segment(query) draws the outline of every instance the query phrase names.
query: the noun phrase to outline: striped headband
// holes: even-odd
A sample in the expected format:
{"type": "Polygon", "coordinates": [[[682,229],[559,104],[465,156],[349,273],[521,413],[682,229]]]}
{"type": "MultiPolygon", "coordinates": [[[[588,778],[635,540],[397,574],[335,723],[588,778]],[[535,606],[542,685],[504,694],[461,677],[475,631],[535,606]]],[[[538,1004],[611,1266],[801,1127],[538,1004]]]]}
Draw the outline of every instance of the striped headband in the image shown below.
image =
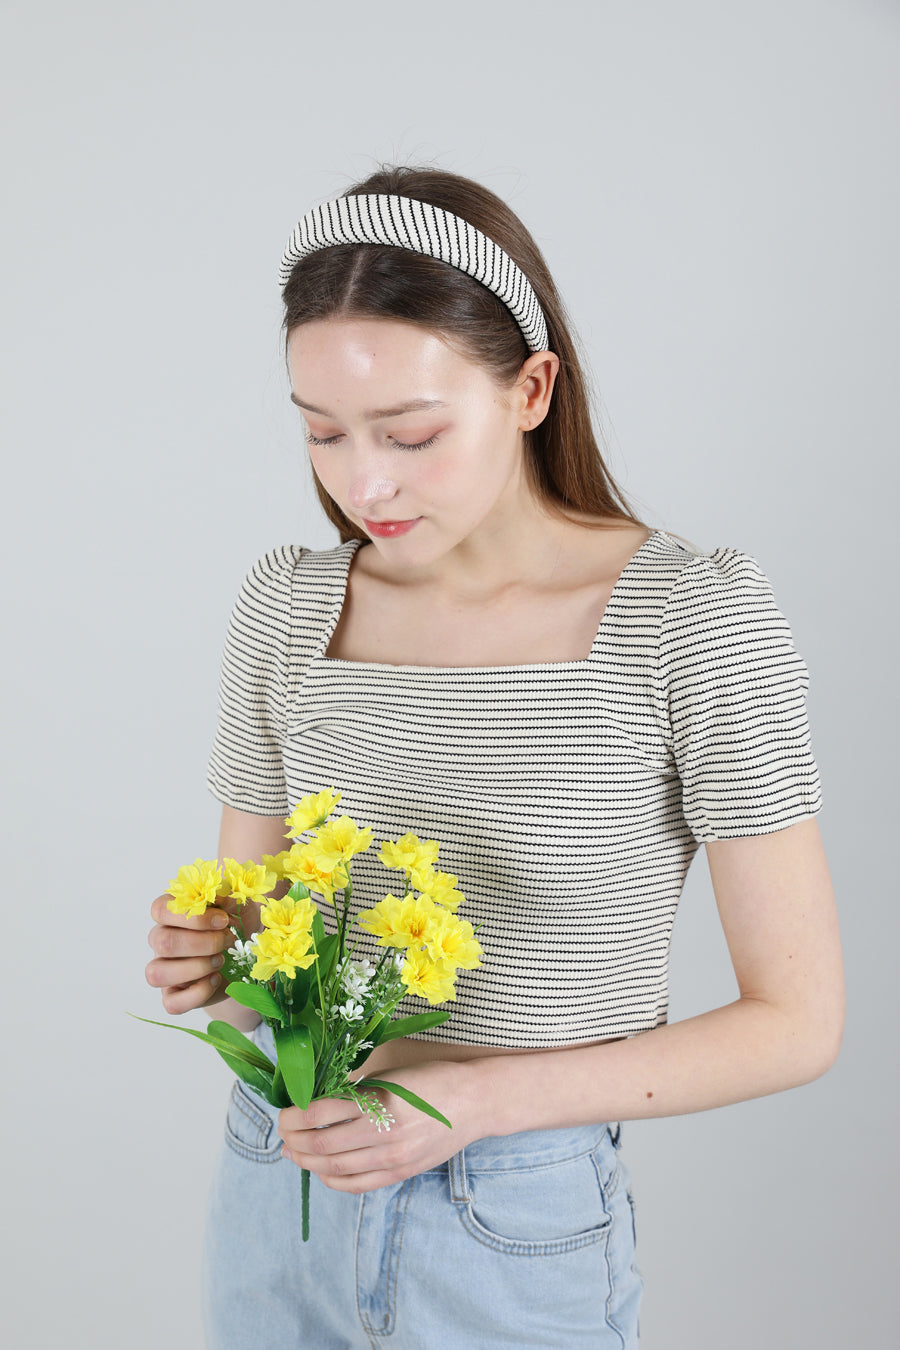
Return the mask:
{"type": "Polygon", "coordinates": [[[468,222],[429,203],[397,195],[366,194],[338,198],[311,209],[295,227],[281,261],[278,280],[284,289],[295,264],[308,254],[334,245],[366,243],[396,246],[438,259],[469,275],[491,290],[511,311],[531,352],[548,350],[548,336],[545,318],[528,278],[503,249],[468,222]]]}

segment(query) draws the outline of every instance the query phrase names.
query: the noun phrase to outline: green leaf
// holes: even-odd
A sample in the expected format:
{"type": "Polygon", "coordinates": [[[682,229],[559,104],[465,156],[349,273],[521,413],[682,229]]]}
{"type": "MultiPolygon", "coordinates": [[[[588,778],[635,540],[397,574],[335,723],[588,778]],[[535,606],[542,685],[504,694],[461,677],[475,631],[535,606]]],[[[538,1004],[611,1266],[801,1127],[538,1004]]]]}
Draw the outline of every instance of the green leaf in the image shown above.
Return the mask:
{"type": "Polygon", "coordinates": [[[262,1016],[281,1020],[282,1015],[280,1007],[273,993],[266,986],[259,984],[248,984],[241,981],[236,981],[226,985],[226,993],[236,1002],[261,1014],[262,1016]]]}
{"type": "Polygon", "coordinates": [[[389,1023],[388,1027],[381,1033],[380,1043],[429,1029],[446,1021],[451,1015],[450,1010],[441,1010],[398,1019],[389,1023]]]}
{"type": "Polygon", "coordinates": [[[307,1027],[310,1031],[315,1054],[318,1055],[321,1048],[324,1035],[323,1023],[318,1015],[317,1005],[312,1002],[308,1002],[303,1008],[292,1015],[291,1025],[307,1027]]]}
{"type": "Polygon", "coordinates": [[[319,951],[322,943],[325,941],[325,930],[323,921],[320,912],[317,907],[313,920],[311,932],[315,949],[319,951]]]}
{"type": "Polygon", "coordinates": [[[331,970],[339,941],[338,935],[334,934],[327,937],[323,936],[316,944],[316,949],[318,956],[319,969],[324,984],[331,970]]]}
{"type": "Polygon", "coordinates": [[[282,1107],[286,1102],[279,1100],[273,1076],[247,1063],[238,1057],[217,1047],[220,1056],[236,1076],[246,1083],[265,1100],[275,1107],[282,1107]]]}
{"type": "Polygon", "coordinates": [[[283,1075],[292,1103],[304,1110],[309,1106],[314,1086],[315,1062],[311,1034],[308,1027],[300,1025],[275,1029],[274,1035],[279,1067],[283,1075]]]}
{"type": "Polygon", "coordinates": [[[361,1090],[370,1087],[382,1088],[400,1097],[416,1108],[452,1129],[451,1122],[436,1109],[408,1089],[395,1083],[371,1078],[365,1078],[357,1082],[356,1087],[361,1090]]]}
{"type": "Polygon", "coordinates": [[[297,967],[294,979],[290,982],[292,999],[295,1007],[305,1005],[309,996],[310,988],[314,979],[315,963],[305,969],[297,967]]]}
{"type": "Polygon", "coordinates": [[[209,1023],[208,1030],[210,1035],[225,1042],[232,1048],[231,1053],[241,1053],[250,1060],[252,1058],[256,1065],[271,1076],[275,1071],[275,1066],[256,1044],[231,1024],[221,1020],[214,1020],[209,1023]]]}
{"type": "MultiPolygon", "coordinates": [[[[247,1049],[230,1038],[218,1035],[212,1035],[190,1028],[139,1017],[134,1014],[126,1013],[137,1020],[190,1035],[211,1045],[219,1052],[224,1051],[259,1069],[275,1071],[271,1061],[257,1047],[234,1028],[228,1028],[246,1042],[247,1049]]],[[[222,1023],[212,1023],[210,1025],[222,1025],[222,1023]]]]}

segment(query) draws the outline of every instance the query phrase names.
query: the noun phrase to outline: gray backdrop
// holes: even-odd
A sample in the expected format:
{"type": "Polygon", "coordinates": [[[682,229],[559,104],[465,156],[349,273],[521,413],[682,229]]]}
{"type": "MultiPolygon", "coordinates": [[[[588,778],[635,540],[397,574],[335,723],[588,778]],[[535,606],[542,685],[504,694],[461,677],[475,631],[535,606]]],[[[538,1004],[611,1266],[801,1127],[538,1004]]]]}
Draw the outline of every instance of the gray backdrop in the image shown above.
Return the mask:
{"type": "MultiPolygon", "coordinates": [[[[849,976],[849,1021],[842,1058],[830,1075],[794,1092],[699,1115],[625,1126],[626,1155],[635,1176],[649,1350],[878,1347],[893,1344],[897,1119],[893,976],[896,963],[894,633],[893,563],[897,446],[900,6],[890,0],[696,0],[605,3],[303,4],[157,0],[154,5],[2,1],[4,358],[6,729],[7,1070],[5,1209],[13,1238],[3,1319],[15,1347],[189,1347],[199,1343],[197,1276],[205,1189],[219,1141],[230,1076],[206,1047],[126,1018],[164,1015],[143,979],[149,904],[182,860],[214,851],[218,809],[203,787],[224,624],[241,578],[256,556],[282,541],[324,546],[333,538],[314,503],[279,353],[277,261],[296,218],[385,159],[438,164],[480,179],[509,200],[534,232],[570,305],[602,395],[612,466],[646,518],[708,547],[726,543],[753,553],[768,573],[812,674],[811,719],[827,798],[821,821],[839,894],[849,976]]],[[[736,992],[701,856],[690,879],[672,947],[672,1019],[730,1000],[736,992]]]]}

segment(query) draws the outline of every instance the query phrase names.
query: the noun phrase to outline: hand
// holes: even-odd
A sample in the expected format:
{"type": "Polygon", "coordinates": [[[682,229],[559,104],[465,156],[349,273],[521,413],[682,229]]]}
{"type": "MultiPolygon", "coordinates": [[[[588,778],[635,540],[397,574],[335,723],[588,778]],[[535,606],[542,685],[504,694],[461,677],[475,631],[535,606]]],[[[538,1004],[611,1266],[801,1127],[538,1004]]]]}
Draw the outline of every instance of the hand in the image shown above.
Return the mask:
{"type": "Polygon", "coordinates": [[[226,999],[218,969],[223,963],[222,953],[232,945],[234,938],[229,928],[230,916],[222,907],[214,906],[198,917],[175,914],[167,909],[168,893],[155,899],[150,910],[155,923],[148,936],[148,942],[157,957],[146,965],[145,977],[149,985],[162,988],[162,1003],[167,1013],[178,1014],[226,999]]]}
{"type": "Polygon", "coordinates": [[[357,1194],[393,1184],[444,1162],[460,1149],[488,1133],[478,1115],[482,1095],[476,1091],[476,1077],[471,1063],[441,1061],[384,1071],[378,1075],[413,1091],[451,1120],[452,1130],[386,1090],[371,1088],[395,1119],[388,1130],[381,1130],[348,1099],[324,1098],[314,1101],[305,1112],[293,1106],[280,1111],[278,1132],[286,1143],[281,1155],[315,1174],[331,1189],[357,1194]]]}

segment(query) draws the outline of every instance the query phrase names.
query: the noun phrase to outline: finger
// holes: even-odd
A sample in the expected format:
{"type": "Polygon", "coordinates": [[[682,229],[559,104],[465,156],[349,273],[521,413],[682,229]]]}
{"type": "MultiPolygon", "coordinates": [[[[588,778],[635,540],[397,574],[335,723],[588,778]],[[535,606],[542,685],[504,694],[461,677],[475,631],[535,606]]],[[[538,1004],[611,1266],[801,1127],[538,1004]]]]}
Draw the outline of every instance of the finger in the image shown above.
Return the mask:
{"type": "Polygon", "coordinates": [[[407,1173],[394,1156],[367,1149],[325,1158],[315,1154],[307,1154],[286,1148],[282,1150],[282,1157],[298,1166],[315,1173],[323,1183],[331,1189],[355,1193],[386,1186],[402,1179],[407,1173]]]}
{"type": "Polygon", "coordinates": [[[304,1111],[294,1106],[282,1109],[279,1114],[278,1132],[282,1133],[283,1129],[298,1131],[302,1130],[313,1131],[347,1121],[354,1121],[357,1117],[357,1109],[351,1101],[331,1098],[323,1098],[315,1101],[304,1111]]]}
{"type": "MultiPolygon", "coordinates": [[[[151,961],[145,968],[145,976],[147,983],[154,987],[165,989],[174,988],[183,988],[197,981],[211,977],[223,965],[223,957],[219,955],[179,959],[163,959],[151,961]]],[[[216,983],[220,982],[217,975],[216,983]]]]}
{"type": "Polygon", "coordinates": [[[182,928],[205,930],[227,927],[232,919],[223,906],[217,905],[208,907],[206,911],[199,915],[176,914],[168,908],[168,903],[173,897],[165,892],[153,901],[150,908],[151,916],[157,923],[182,928]]]}
{"type": "Polygon", "coordinates": [[[163,991],[162,998],[163,1007],[167,1013],[175,1015],[203,1007],[219,990],[221,977],[215,974],[205,979],[197,981],[185,987],[168,988],[163,991]]]}
{"type": "Polygon", "coordinates": [[[223,952],[233,944],[234,936],[230,929],[197,931],[165,925],[157,925],[148,932],[148,944],[157,956],[166,958],[173,957],[208,956],[223,952]]]}

